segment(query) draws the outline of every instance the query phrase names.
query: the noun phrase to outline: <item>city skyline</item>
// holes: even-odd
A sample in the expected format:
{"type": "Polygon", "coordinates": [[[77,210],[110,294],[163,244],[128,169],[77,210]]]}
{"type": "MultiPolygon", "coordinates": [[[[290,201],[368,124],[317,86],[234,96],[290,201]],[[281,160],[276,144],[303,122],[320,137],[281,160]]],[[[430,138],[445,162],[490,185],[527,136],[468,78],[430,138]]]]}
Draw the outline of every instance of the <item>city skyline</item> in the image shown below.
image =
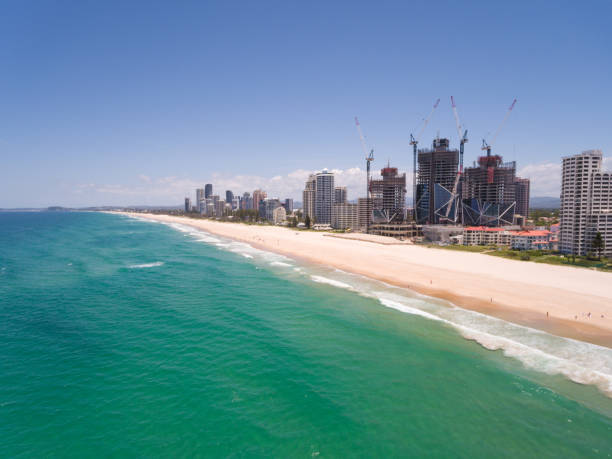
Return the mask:
{"type": "MultiPolygon", "coordinates": [[[[428,147],[438,132],[456,147],[458,142],[449,96],[454,96],[463,125],[469,130],[464,164],[471,164],[480,154],[481,138],[490,139],[515,96],[519,101],[495,143],[493,152],[519,164],[517,175],[532,179],[532,196],[560,196],[560,158],[594,148],[612,155],[609,73],[612,68],[608,53],[612,46],[607,21],[612,8],[608,2],[591,2],[588,7],[570,4],[547,5],[474,3],[467,5],[444,3],[444,15],[438,5],[391,3],[381,6],[353,3],[230,7],[222,4],[151,5],[136,2],[127,7],[119,4],[39,5],[32,7],[17,3],[8,6],[0,22],[0,51],[8,68],[0,77],[4,100],[0,110],[0,155],[3,159],[0,207],[24,207],[108,205],[175,205],[190,190],[212,182],[236,191],[262,187],[272,193],[297,199],[308,173],[326,168],[346,173],[350,195],[365,167],[352,117],[360,118],[368,144],[376,149],[373,170],[380,170],[389,158],[411,180],[410,138],[439,97],[440,105],[420,139],[419,148],[428,147]]],[[[612,168],[608,159],[603,168],[612,168]]]]}

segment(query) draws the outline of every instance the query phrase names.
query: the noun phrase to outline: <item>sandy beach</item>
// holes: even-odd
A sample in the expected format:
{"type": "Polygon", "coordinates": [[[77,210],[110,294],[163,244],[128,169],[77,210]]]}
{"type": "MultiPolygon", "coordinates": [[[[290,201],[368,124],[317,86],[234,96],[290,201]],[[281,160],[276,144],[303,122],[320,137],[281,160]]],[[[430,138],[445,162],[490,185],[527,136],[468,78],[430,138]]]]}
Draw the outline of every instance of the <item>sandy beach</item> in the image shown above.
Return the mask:
{"type": "Polygon", "coordinates": [[[612,274],[586,269],[511,260],[475,253],[428,248],[400,242],[393,239],[367,235],[352,235],[348,237],[321,232],[299,231],[281,227],[239,224],[172,216],[137,213],[128,214],[152,220],[185,224],[221,236],[248,243],[256,247],[292,257],[330,266],[450,301],[459,306],[559,335],[612,347],[612,274]]]}

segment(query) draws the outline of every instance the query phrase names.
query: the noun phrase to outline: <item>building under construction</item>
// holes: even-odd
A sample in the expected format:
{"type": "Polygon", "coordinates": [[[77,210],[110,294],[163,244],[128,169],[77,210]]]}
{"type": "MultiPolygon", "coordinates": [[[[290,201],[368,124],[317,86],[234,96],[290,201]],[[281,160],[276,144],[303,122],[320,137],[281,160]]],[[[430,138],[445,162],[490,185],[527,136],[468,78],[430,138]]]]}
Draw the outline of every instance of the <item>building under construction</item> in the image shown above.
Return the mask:
{"type": "MultiPolygon", "coordinates": [[[[462,216],[464,225],[479,225],[495,226],[512,225],[516,208],[517,197],[516,172],[516,162],[510,162],[504,163],[500,155],[491,155],[489,150],[487,156],[481,156],[473,167],[465,169],[461,192],[462,196],[462,216]]],[[[525,192],[524,186],[520,186],[521,192],[525,192]]],[[[525,201],[525,196],[521,196],[521,200],[525,201]]],[[[528,203],[528,186],[526,199],[528,203]]]]}
{"type": "Polygon", "coordinates": [[[416,192],[416,202],[415,211],[417,223],[422,224],[435,224],[450,221],[456,221],[457,209],[457,201],[452,194],[457,194],[458,180],[459,150],[450,150],[449,145],[449,140],[445,138],[435,138],[431,149],[422,149],[418,151],[418,170],[416,192]]]}
{"type": "Polygon", "coordinates": [[[372,204],[372,223],[400,223],[405,220],[406,178],[405,174],[399,174],[397,168],[388,166],[381,170],[381,179],[372,179],[369,185],[372,204]]]}
{"type": "Polygon", "coordinates": [[[526,218],[528,217],[529,210],[530,188],[530,180],[525,178],[516,177],[515,180],[516,202],[516,206],[515,213],[526,218]]]}

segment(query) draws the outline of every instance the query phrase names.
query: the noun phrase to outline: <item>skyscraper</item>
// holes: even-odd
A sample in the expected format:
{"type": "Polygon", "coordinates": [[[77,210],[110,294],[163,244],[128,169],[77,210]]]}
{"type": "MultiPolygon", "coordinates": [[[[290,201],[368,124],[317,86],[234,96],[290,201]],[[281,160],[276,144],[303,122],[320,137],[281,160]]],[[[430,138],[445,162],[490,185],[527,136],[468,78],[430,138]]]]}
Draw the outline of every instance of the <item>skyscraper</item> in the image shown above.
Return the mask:
{"type": "Polygon", "coordinates": [[[227,189],[225,193],[226,197],[225,199],[227,203],[233,203],[234,195],[232,191],[227,189]]]}
{"type": "Polygon", "coordinates": [[[331,224],[332,207],[334,199],[334,175],[326,170],[316,174],[315,191],[315,220],[317,224],[331,224]]]}
{"type": "Polygon", "coordinates": [[[185,198],[184,211],[187,213],[191,211],[191,199],[188,197],[185,198]]]}
{"type": "Polygon", "coordinates": [[[211,184],[206,184],[205,187],[205,198],[209,198],[212,197],[213,193],[213,185],[211,184]]]}
{"type": "Polygon", "coordinates": [[[315,196],[316,180],[315,175],[311,174],[305,184],[305,188],[303,192],[303,212],[304,218],[308,216],[311,219],[313,219],[315,215],[315,196]]]}
{"type": "Polygon", "coordinates": [[[381,223],[400,222],[404,222],[405,213],[406,177],[405,173],[400,175],[397,168],[388,166],[381,170],[381,179],[372,179],[370,182],[370,187],[372,203],[373,221],[381,223]]]}
{"type": "Polygon", "coordinates": [[[261,201],[262,201],[267,198],[267,194],[266,192],[259,189],[258,189],[253,192],[253,209],[259,209],[259,205],[261,201]]]}
{"type": "Polygon", "coordinates": [[[288,214],[292,213],[293,211],[293,199],[291,198],[286,198],[284,202],[284,206],[287,213],[288,214]]]}
{"type": "Polygon", "coordinates": [[[204,197],[205,199],[204,193],[204,189],[200,188],[196,189],[196,204],[198,212],[202,212],[203,203],[204,197]]]}
{"type": "Polygon", "coordinates": [[[489,154],[479,157],[478,162],[472,167],[465,168],[461,191],[462,195],[462,209],[463,221],[465,225],[475,225],[500,226],[513,224],[517,198],[516,165],[515,161],[504,163],[502,157],[498,155],[491,155],[489,154]]]}
{"type": "Polygon", "coordinates": [[[598,232],[603,236],[606,255],[612,255],[612,172],[602,172],[602,150],[589,150],[582,153],[562,158],[562,175],[559,246],[560,252],[578,255],[585,255],[593,250],[592,245],[593,239],[598,232]]]}
{"type": "Polygon", "coordinates": [[[241,204],[241,209],[244,210],[249,210],[253,209],[253,202],[250,193],[246,192],[244,192],[242,197],[241,204]]]}
{"type": "Polygon", "coordinates": [[[439,223],[441,218],[446,219],[447,209],[445,204],[451,200],[452,191],[458,176],[459,153],[458,149],[450,150],[449,145],[449,140],[445,138],[435,138],[431,149],[422,149],[418,151],[418,165],[416,206],[417,223],[439,223]]]}

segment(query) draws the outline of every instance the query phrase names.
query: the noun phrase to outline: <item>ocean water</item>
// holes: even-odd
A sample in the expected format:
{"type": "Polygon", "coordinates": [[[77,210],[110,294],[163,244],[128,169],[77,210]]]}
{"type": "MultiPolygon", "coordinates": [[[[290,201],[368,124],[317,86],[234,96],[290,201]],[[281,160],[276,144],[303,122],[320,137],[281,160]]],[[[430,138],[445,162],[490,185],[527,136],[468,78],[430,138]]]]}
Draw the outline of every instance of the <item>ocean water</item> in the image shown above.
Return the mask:
{"type": "Polygon", "coordinates": [[[439,301],[336,270],[309,265],[185,227],[98,213],[0,213],[0,457],[84,456],[327,457],[612,457],[612,350],[558,337],[463,310],[439,301]]]}

